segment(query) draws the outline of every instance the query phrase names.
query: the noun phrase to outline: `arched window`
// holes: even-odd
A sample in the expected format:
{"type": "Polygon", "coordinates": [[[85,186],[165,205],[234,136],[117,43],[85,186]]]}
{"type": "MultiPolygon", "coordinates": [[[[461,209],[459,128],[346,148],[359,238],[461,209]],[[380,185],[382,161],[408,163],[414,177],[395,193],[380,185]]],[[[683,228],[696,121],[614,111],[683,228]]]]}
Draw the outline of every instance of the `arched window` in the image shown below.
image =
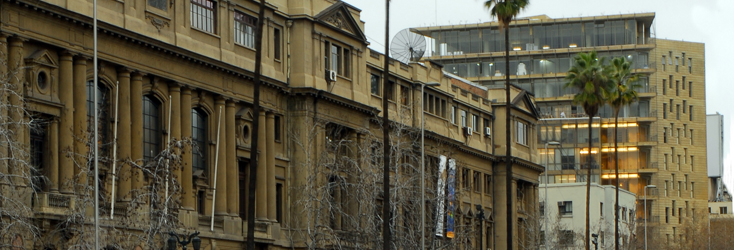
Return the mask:
{"type": "Polygon", "coordinates": [[[109,141],[108,129],[109,121],[109,89],[99,82],[95,89],[93,81],[87,81],[87,104],[88,126],[88,132],[94,132],[94,123],[91,122],[95,120],[94,92],[97,91],[97,110],[98,118],[97,122],[99,131],[98,144],[100,158],[103,159],[108,155],[107,152],[109,147],[105,143],[109,141]]]}
{"type": "Polygon", "coordinates": [[[152,96],[147,95],[143,97],[143,153],[144,161],[147,162],[153,159],[161,150],[161,128],[160,103],[152,96]]]}
{"type": "Polygon", "coordinates": [[[192,109],[192,139],[194,144],[193,147],[193,169],[195,173],[198,170],[206,170],[207,144],[207,124],[208,120],[207,118],[207,114],[197,109],[192,109]]]}

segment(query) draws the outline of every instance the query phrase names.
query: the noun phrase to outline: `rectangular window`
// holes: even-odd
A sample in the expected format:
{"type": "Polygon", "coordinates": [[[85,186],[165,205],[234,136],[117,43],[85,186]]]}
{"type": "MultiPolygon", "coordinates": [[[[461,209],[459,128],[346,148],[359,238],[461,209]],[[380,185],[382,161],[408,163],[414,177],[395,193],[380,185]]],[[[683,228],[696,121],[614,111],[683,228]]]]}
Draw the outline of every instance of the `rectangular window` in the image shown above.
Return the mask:
{"type": "Polygon", "coordinates": [[[491,175],[487,174],[485,174],[484,177],[484,184],[485,182],[484,189],[484,193],[490,195],[492,194],[492,182],[491,175]]]}
{"type": "Polygon", "coordinates": [[[204,190],[199,190],[197,194],[197,210],[200,216],[205,214],[205,208],[206,194],[204,190]]]}
{"type": "Polygon", "coordinates": [[[693,113],[694,110],[692,105],[689,105],[689,121],[693,121],[693,115],[694,111],[693,113]]]}
{"type": "Polygon", "coordinates": [[[679,91],[680,83],[677,79],[676,81],[676,96],[679,96],[679,91]]]}
{"type": "Polygon", "coordinates": [[[273,33],[273,47],[274,59],[279,60],[281,59],[281,36],[280,29],[276,28],[274,28],[273,33]]]}
{"type": "Polygon", "coordinates": [[[680,120],[680,105],[678,104],[676,104],[676,120],[680,120]]]}
{"type": "Polygon", "coordinates": [[[667,119],[667,103],[663,103],[663,119],[667,119]]]}
{"type": "Polygon", "coordinates": [[[235,43],[239,44],[252,49],[255,49],[255,31],[257,23],[257,18],[243,13],[238,11],[234,11],[234,24],[235,32],[234,37],[235,43]]]}
{"type": "Polygon", "coordinates": [[[686,76],[682,76],[682,82],[681,80],[682,84],[682,89],[685,90],[686,88],[686,76]]]}
{"type": "Polygon", "coordinates": [[[387,87],[387,96],[388,100],[393,101],[395,101],[395,94],[394,96],[395,88],[395,82],[391,81],[388,81],[387,84],[386,89],[387,87]]]}
{"type": "Polygon", "coordinates": [[[337,72],[337,74],[341,74],[340,63],[341,65],[341,60],[340,53],[341,47],[337,45],[331,44],[330,51],[330,69],[337,72]]]}
{"type": "Polygon", "coordinates": [[[342,70],[341,74],[346,77],[350,77],[351,75],[351,53],[349,49],[345,48],[344,48],[342,52],[343,52],[342,56],[343,60],[342,70]]]}
{"type": "Polygon", "coordinates": [[[527,134],[528,125],[522,122],[518,121],[516,123],[516,142],[521,144],[526,146],[528,141],[527,134]]]}
{"type": "Polygon", "coordinates": [[[160,153],[161,143],[161,128],[160,107],[160,103],[152,96],[147,95],[143,97],[143,146],[143,158],[144,162],[148,162],[152,160],[160,153]]]}
{"type": "Polygon", "coordinates": [[[210,33],[215,33],[216,23],[216,2],[209,0],[191,0],[191,10],[190,14],[191,23],[191,27],[210,33]]]}
{"type": "Polygon", "coordinates": [[[669,111],[666,112],[673,112],[673,99],[670,99],[669,102],[669,109],[670,107],[669,111]]]}
{"type": "Polygon", "coordinates": [[[404,105],[409,105],[410,101],[410,88],[402,85],[400,85],[401,97],[401,104],[404,105]]]}
{"type": "Polygon", "coordinates": [[[665,209],[665,223],[669,223],[669,217],[670,209],[671,208],[667,207],[665,209]]]}
{"type": "Polygon", "coordinates": [[[166,0],[148,0],[148,5],[162,10],[167,11],[168,3],[168,1],[166,0]]]}
{"type": "Polygon", "coordinates": [[[667,91],[666,86],[666,79],[662,79],[662,85],[663,95],[665,95],[667,91]]]}
{"type": "Polygon", "coordinates": [[[282,223],[283,221],[283,197],[284,199],[283,192],[283,184],[277,182],[276,187],[276,219],[277,221],[282,223]]]}
{"type": "Polygon", "coordinates": [[[467,122],[466,120],[467,116],[467,112],[465,110],[461,110],[460,113],[460,120],[461,124],[460,124],[462,128],[465,127],[467,127],[467,122]]]}
{"type": "Polygon", "coordinates": [[[673,75],[669,75],[669,80],[668,78],[669,85],[668,87],[672,89],[673,87],[673,75]]]}
{"type": "Polygon", "coordinates": [[[674,200],[672,200],[672,216],[676,216],[676,204],[675,206],[676,201],[674,200]]]}
{"type": "Polygon", "coordinates": [[[682,57],[681,55],[682,61],[681,63],[684,65],[682,66],[686,66],[686,59],[685,61],[686,57],[686,53],[684,52],[682,52],[682,57]]]}
{"type": "Polygon", "coordinates": [[[466,168],[463,168],[462,170],[462,174],[461,178],[462,182],[462,188],[467,190],[469,189],[471,184],[470,181],[469,176],[470,170],[466,168]]]}
{"type": "Polygon", "coordinates": [[[484,130],[485,135],[487,135],[486,132],[487,129],[490,128],[490,124],[489,119],[486,119],[485,117],[484,121],[484,125],[485,131],[484,130]]]}
{"type": "Polygon", "coordinates": [[[282,139],[282,131],[281,116],[277,115],[275,115],[274,118],[274,134],[275,140],[276,142],[280,142],[282,139]]]}
{"type": "Polygon", "coordinates": [[[456,124],[456,108],[457,110],[456,106],[451,106],[450,117],[451,115],[450,120],[452,124],[456,124]]]}
{"type": "Polygon", "coordinates": [[[602,202],[600,202],[600,216],[602,217],[604,216],[604,212],[603,207],[604,209],[604,203],[602,202]]]}
{"type": "Polygon", "coordinates": [[[679,70],[679,57],[675,57],[675,64],[676,72],[680,71],[679,70]]]}
{"type": "Polygon", "coordinates": [[[666,57],[664,54],[662,57],[661,63],[662,61],[662,68],[664,72],[665,70],[666,61],[666,57]]]}
{"type": "Polygon", "coordinates": [[[682,103],[683,110],[682,110],[685,115],[686,111],[687,101],[685,100],[683,100],[683,105],[682,103]]]}
{"type": "Polygon", "coordinates": [[[477,115],[471,114],[472,118],[471,123],[472,121],[472,127],[473,131],[477,133],[480,132],[479,123],[479,119],[477,115]]]}
{"type": "Polygon", "coordinates": [[[664,154],[664,158],[663,161],[664,159],[664,163],[663,166],[664,164],[664,169],[668,170],[667,169],[668,155],[666,154],[664,154]]]}
{"type": "Polygon", "coordinates": [[[688,58],[688,72],[691,73],[692,73],[692,63],[691,58],[688,58]]]}
{"type": "Polygon", "coordinates": [[[374,95],[379,96],[381,95],[380,88],[380,78],[378,75],[374,74],[370,74],[371,76],[371,94],[374,95]]]}
{"type": "Polygon", "coordinates": [[[689,84],[688,89],[689,87],[688,91],[689,89],[689,97],[692,97],[692,82],[687,83],[689,84]]]}
{"type": "Polygon", "coordinates": [[[572,201],[560,201],[562,202],[558,202],[558,208],[560,215],[572,215],[573,211],[573,208],[572,201]]]}

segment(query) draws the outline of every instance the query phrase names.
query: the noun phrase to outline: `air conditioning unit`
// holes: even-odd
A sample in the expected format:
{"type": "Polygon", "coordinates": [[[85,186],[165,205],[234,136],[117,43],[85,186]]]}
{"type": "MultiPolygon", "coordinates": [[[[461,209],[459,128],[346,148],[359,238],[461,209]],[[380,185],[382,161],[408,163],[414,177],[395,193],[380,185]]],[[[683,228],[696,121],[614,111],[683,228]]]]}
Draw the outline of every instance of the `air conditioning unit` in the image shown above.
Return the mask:
{"type": "Polygon", "coordinates": [[[335,82],[337,79],[337,75],[336,71],[331,70],[327,70],[326,73],[326,78],[331,82],[335,82]]]}
{"type": "Polygon", "coordinates": [[[473,134],[473,129],[470,127],[465,127],[465,129],[466,135],[470,135],[469,136],[473,134]]]}
{"type": "Polygon", "coordinates": [[[488,127],[486,127],[485,130],[485,135],[487,136],[491,136],[491,129],[488,127]]]}

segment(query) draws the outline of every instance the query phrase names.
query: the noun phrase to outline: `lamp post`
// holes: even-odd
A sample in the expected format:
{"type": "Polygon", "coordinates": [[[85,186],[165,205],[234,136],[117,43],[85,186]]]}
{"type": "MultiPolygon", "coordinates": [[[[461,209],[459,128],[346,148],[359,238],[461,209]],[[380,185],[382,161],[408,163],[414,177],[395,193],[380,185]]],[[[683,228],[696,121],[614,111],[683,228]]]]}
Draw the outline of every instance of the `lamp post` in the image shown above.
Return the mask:
{"type": "Polygon", "coordinates": [[[193,249],[196,250],[200,250],[201,244],[201,240],[198,236],[200,232],[196,232],[188,236],[188,239],[184,236],[185,241],[180,240],[178,235],[171,231],[172,232],[169,232],[170,237],[168,239],[168,250],[176,250],[177,248],[177,244],[181,245],[183,250],[186,250],[189,243],[192,243],[193,249]]]}
{"type": "Polygon", "coordinates": [[[437,82],[430,82],[421,85],[421,110],[420,108],[421,116],[421,250],[425,250],[425,217],[426,213],[425,208],[425,147],[424,143],[425,133],[424,124],[425,126],[423,99],[425,86],[438,86],[441,84],[437,82]]]}
{"type": "Polygon", "coordinates": [[[646,194],[646,190],[649,188],[656,188],[656,186],[654,185],[646,185],[643,190],[644,198],[643,202],[644,202],[644,238],[645,236],[644,245],[644,249],[647,250],[647,219],[646,217],[648,212],[647,209],[646,194]]]}
{"type": "Polygon", "coordinates": [[[548,250],[549,246],[547,243],[548,235],[549,231],[548,230],[548,226],[549,222],[548,221],[549,217],[546,213],[548,204],[548,167],[549,163],[548,156],[548,145],[560,145],[560,142],[554,141],[549,141],[545,143],[545,150],[544,152],[546,156],[545,159],[545,163],[546,167],[545,172],[545,183],[544,192],[545,190],[544,205],[546,207],[544,210],[545,232],[546,235],[544,240],[545,248],[547,250],[548,250]]]}
{"type": "Polygon", "coordinates": [[[479,221],[479,226],[480,228],[478,240],[479,245],[479,249],[483,249],[483,242],[482,238],[483,234],[483,226],[482,222],[485,220],[485,216],[484,211],[482,207],[482,205],[478,204],[477,203],[476,208],[478,212],[477,214],[477,218],[479,221]]]}

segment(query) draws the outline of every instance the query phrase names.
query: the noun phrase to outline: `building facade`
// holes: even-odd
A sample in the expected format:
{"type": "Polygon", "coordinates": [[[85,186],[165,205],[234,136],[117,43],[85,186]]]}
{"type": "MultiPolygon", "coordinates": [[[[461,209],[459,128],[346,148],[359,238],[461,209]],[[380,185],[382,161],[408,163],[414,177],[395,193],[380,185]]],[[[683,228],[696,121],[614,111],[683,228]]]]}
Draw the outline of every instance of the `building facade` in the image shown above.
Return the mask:
{"type": "Polygon", "coordinates": [[[551,18],[545,15],[520,18],[510,24],[510,72],[506,72],[504,35],[500,31],[496,22],[416,28],[417,32],[429,37],[429,59],[446,65],[447,71],[487,86],[501,86],[505,84],[505,75],[509,73],[512,84],[534,94],[543,118],[538,126],[538,142],[541,161],[548,154],[549,184],[585,182],[588,156],[593,158],[591,181],[602,185],[614,185],[614,115],[610,107],[602,107],[590,128],[582,106],[571,103],[576,89],[564,88],[564,77],[571,66],[574,54],[596,50],[601,58],[624,57],[632,62],[633,72],[641,75],[638,101],[622,109],[619,116],[619,145],[620,187],[637,195],[637,218],[642,219],[647,212],[648,224],[658,244],[684,245],[692,242],[686,238],[686,223],[694,223],[693,215],[706,210],[707,191],[701,186],[706,183],[706,146],[704,45],[700,43],[659,39],[654,34],[654,13],[564,18],[551,18]],[[643,209],[642,199],[644,186],[654,185],[658,188],[648,190],[647,211],[643,209]],[[552,146],[545,153],[544,144],[552,141],[560,142],[559,146],[552,146]],[[592,136],[588,139],[588,128],[592,130],[592,136]],[[589,150],[589,140],[595,145],[589,150]]]}
{"type": "MultiPolygon", "coordinates": [[[[548,184],[548,196],[546,205],[546,194],[545,185],[541,185],[540,189],[541,213],[544,217],[542,229],[544,233],[543,240],[547,239],[549,247],[556,249],[583,249],[585,221],[585,196],[580,194],[585,194],[586,190],[585,183],[548,184]],[[546,222],[549,233],[545,234],[546,222]]],[[[590,224],[592,231],[597,232],[597,241],[598,249],[614,249],[614,219],[615,187],[611,185],[603,185],[593,184],[591,187],[590,224]]],[[[636,195],[629,191],[620,189],[619,197],[620,215],[619,227],[622,246],[627,246],[633,239],[633,234],[636,228],[636,195]]]]}
{"type": "Polygon", "coordinates": [[[425,116],[428,188],[427,242],[448,247],[470,246],[503,249],[509,237],[519,242],[528,238],[515,225],[513,233],[506,230],[508,213],[512,223],[523,224],[538,208],[538,174],[544,170],[538,163],[538,112],[533,95],[520,88],[513,88],[512,100],[504,100],[504,89],[480,86],[445,72],[442,65],[432,62],[403,64],[369,49],[358,8],[338,0],[266,1],[265,20],[258,20],[259,1],[161,1],[155,0],[99,1],[98,84],[94,85],[92,2],[74,0],[27,1],[21,0],[0,3],[0,44],[6,87],[2,101],[4,125],[3,155],[18,154],[17,159],[4,161],[0,173],[4,178],[2,196],[17,201],[17,217],[33,223],[3,233],[2,243],[34,249],[63,249],[92,248],[93,200],[100,199],[102,247],[109,249],[161,249],[170,230],[185,235],[199,230],[203,249],[243,249],[248,220],[256,220],[255,237],[259,249],[375,248],[379,245],[381,221],[392,220],[395,243],[399,249],[414,249],[418,242],[420,148],[417,142],[421,120],[425,116]],[[381,218],[381,154],[381,98],[389,99],[391,138],[393,205],[392,218],[381,218]],[[261,111],[253,114],[254,29],[263,21],[261,111]],[[259,138],[255,204],[248,202],[251,138],[256,132],[259,138]],[[506,197],[505,160],[513,160],[512,197],[506,197]],[[493,121],[506,119],[504,104],[513,103],[513,128],[507,129],[493,121]],[[100,196],[93,195],[95,152],[99,152],[100,196]],[[439,178],[455,183],[451,197],[440,196],[439,178]],[[457,166],[454,172],[439,172],[441,155],[457,166]],[[384,60],[391,60],[389,80],[381,75],[384,60]],[[421,94],[421,85],[431,82],[440,83],[421,94]],[[507,146],[514,147],[512,158],[501,155],[507,146]],[[255,218],[247,218],[247,206],[255,206],[255,218]],[[447,198],[454,199],[446,212],[440,204],[447,198]],[[255,116],[259,117],[258,132],[252,129],[255,116]],[[512,145],[503,145],[507,135],[514,138],[512,145]],[[506,203],[509,198],[516,205],[508,212],[506,203]],[[482,208],[485,220],[480,220],[476,207],[482,208]],[[448,231],[455,233],[455,239],[448,239],[448,231]]]}

